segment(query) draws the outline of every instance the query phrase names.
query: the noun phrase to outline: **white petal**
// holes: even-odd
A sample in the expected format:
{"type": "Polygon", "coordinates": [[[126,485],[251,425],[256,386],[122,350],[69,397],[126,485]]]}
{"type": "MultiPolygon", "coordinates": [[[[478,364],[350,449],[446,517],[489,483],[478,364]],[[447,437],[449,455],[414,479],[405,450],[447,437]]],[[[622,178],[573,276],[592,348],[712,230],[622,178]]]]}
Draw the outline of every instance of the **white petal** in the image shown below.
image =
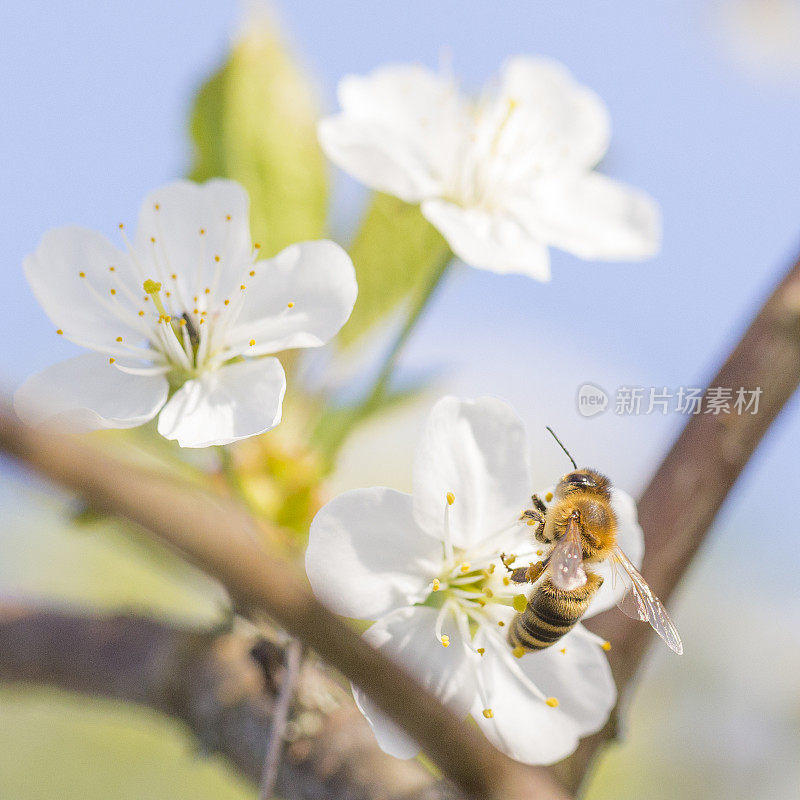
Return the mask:
{"type": "Polygon", "coordinates": [[[138,297],[142,295],[142,288],[127,254],[114,247],[102,234],[75,227],[63,227],[46,232],[36,251],[25,259],[24,272],[33,292],[55,327],[84,346],[115,347],[118,335],[131,345],[143,338],[133,303],[126,295],[122,285],[138,297]]]}
{"type": "Polygon", "coordinates": [[[549,257],[546,246],[510,215],[501,212],[492,213],[476,208],[465,208],[445,200],[430,199],[424,201],[421,206],[422,213],[442,234],[455,254],[465,263],[471,266],[503,274],[512,273],[525,275],[541,281],[548,281],[550,277],[549,257]]]}
{"type": "Polygon", "coordinates": [[[226,337],[226,346],[251,354],[265,354],[293,348],[321,346],[331,339],[349,318],[357,295],[357,285],[352,260],[341,247],[327,239],[293,244],[271,259],[257,262],[253,267],[254,275],[246,278],[242,307],[226,337]],[[250,340],[255,340],[255,345],[249,346],[250,340]]]}
{"type": "Polygon", "coordinates": [[[172,285],[171,274],[176,274],[179,292],[185,299],[202,294],[205,288],[216,288],[215,296],[232,296],[253,256],[249,225],[249,198],[244,188],[232,180],[214,179],[202,184],[181,180],[166,185],[150,193],[142,203],[136,232],[135,249],[141,262],[156,273],[147,277],[164,282],[166,290],[172,285]]]}
{"type": "Polygon", "coordinates": [[[585,259],[610,260],[622,259],[637,260],[653,256],[660,248],[660,213],[657,204],[645,193],[596,173],[589,173],[574,180],[546,180],[537,184],[532,198],[513,198],[507,205],[533,235],[548,244],[573,253],[585,259]]]}
{"type": "MultiPolygon", "coordinates": [[[[449,647],[443,647],[434,634],[438,611],[428,607],[401,608],[383,617],[365,632],[364,638],[374,647],[395,660],[443,703],[459,716],[466,715],[475,695],[475,680],[474,669],[479,656],[468,648],[459,635],[454,622],[444,628],[450,638],[449,647]]],[[[398,758],[411,758],[419,752],[419,746],[385,715],[364,692],[354,685],[353,692],[358,707],[370,722],[379,745],[384,751],[398,758]]]]}
{"type": "Polygon", "coordinates": [[[495,398],[487,397],[472,401],[446,396],[436,404],[430,414],[415,458],[413,480],[414,515],[423,529],[441,538],[447,492],[453,492],[455,500],[449,511],[452,542],[457,547],[470,547],[514,523],[530,497],[530,483],[527,439],[523,423],[510,406],[495,398]]]}
{"type": "Polygon", "coordinates": [[[391,610],[423,600],[441,564],[442,543],[421,531],[413,518],[411,496],[389,489],[377,487],[346,492],[325,505],[316,515],[311,525],[305,563],[309,580],[316,596],[326,605],[337,613],[354,618],[375,619],[391,610]]]}
{"type": "Polygon", "coordinates": [[[159,417],[158,430],[165,438],[176,439],[181,447],[203,447],[226,444],[271,430],[280,422],[282,403],[286,385],[284,371],[279,361],[275,357],[234,363],[186,382],[167,403],[159,417]]]}
{"type": "Polygon", "coordinates": [[[488,646],[479,666],[478,680],[479,692],[470,712],[489,740],[512,758],[530,764],[549,764],[568,756],[577,746],[579,738],[599,730],[605,722],[616,700],[616,688],[604,652],[582,628],[578,627],[553,646],[544,650],[527,654],[514,662],[546,698],[555,697],[558,701],[558,707],[551,707],[533,693],[508,665],[508,659],[502,657],[498,646],[493,648],[488,646]],[[481,712],[486,708],[492,709],[493,717],[489,720],[481,712]]]}
{"type": "Polygon", "coordinates": [[[318,127],[318,137],[323,150],[333,163],[370,188],[393,195],[409,203],[415,203],[439,191],[440,183],[434,175],[432,166],[426,162],[425,154],[403,137],[379,124],[358,121],[341,114],[321,120],[318,127]]]}
{"type": "Polygon", "coordinates": [[[538,165],[550,170],[561,169],[584,170],[594,167],[607,152],[610,136],[610,119],[603,101],[592,91],[576,82],[567,69],[559,63],[550,59],[520,56],[507,60],[502,73],[500,97],[505,105],[512,99],[515,104],[514,114],[524,141],[517,141],[520,154],[536,150],[538,165]]]}
{"type": "Polygon", "coordinates": [[[88,353],[53,365],[27,380],[15,393],[14,402],[15,411],[23,421],[32,426],[43,426],[61,433],[75,433],[108,428],[129,428],[138,426],[153,418],[165,402],[168,394],[168,381],[162,376],[143,376],[124,373],[109,363],[108,357],[93,353],[88,353]]]}
{"type": "Polygon", "coordinates": [[[409,202],[417,202],[440,191],[442,177],[454,152],[453,142],[463,135],[466,118],[466,106],[451,81],[419,65],[387,65],[366,76],[347,76],[339,83],[339,97],[342,108],[340,115],[323,120],[318,129],[321,145],[332,161],[370,187],[395,195],[409,202]]]}
{"type": "MultiPolygon", "coordinates": [[[[635,501],[630,495],[619,489],[612,487],[612,504],[617,520],[617,543],[638,569],[641,564],[644,553],[644,537],[638,519],[635,501]]],[[[614,566],[607,560],[592,569],[605,578],[604,583],[593,599],[584,617],[588,618],[603,611],[614,607],[624,592],[626,586],[620,579],[614,580],[614,566]]]]}

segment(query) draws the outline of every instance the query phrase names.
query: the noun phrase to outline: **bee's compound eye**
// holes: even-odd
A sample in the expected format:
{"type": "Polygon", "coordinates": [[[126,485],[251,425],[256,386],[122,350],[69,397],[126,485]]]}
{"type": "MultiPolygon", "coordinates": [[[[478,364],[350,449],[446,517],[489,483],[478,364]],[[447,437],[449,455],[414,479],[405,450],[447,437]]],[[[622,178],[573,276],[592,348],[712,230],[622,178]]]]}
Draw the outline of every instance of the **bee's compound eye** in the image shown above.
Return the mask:
{"type": "Polygon", "coordinates": [[[596,487],[597,484],[594,478],[588,473],[584,471],[577,471],[565,475],[562,481],[566,488],[571,489],[596,487]]]}

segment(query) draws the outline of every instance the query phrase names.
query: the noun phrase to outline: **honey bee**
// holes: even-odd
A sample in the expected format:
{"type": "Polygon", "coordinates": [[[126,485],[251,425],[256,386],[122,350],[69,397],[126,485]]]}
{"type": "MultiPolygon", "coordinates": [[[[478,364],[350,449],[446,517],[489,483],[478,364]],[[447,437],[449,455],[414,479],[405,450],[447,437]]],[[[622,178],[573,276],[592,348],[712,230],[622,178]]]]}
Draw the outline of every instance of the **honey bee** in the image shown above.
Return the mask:
{"type": "Polygon", "coordinates": [[[622,580],[626,590],[617,606],[629,616],[648,623],[677,655],[683,652],[681,639],[666,610],[617,543],[617,520],[611,504],[611,484],[608,478],[593,469],[578,469],[574,460],[552,430],[548,429],[572,463],[574,470],[561,477],[549,508],[536,494],[532,498],[532,508],[523,512],[521,518],[531,525],[537,541],[554,546],[545,560],[512,570],[507,557],[500,557],[515,583],[537,583],[524,609],[516,615],[510,626],[508,640],[512,647],[527,651],[547,648],[563,637],[577,624],[603,583],[604,577],[593,571],[592,567],[608,560],[614,567],[614,578],[622,580]]]}

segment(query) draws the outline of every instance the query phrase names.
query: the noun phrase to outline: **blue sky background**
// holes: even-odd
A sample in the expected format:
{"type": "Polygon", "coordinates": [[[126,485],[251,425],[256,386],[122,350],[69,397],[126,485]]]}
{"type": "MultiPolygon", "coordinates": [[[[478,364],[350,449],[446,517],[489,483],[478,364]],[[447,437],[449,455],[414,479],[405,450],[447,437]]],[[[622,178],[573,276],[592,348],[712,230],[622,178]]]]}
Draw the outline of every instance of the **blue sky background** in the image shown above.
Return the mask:
{"type": "MultiPolygon", "coordinates": [[[[727,21],[730,8],[788,6],[800,12],[791,0],[655,0],[648,2],[407,0],[403,3],[295,0],[277,6],[287,34],[318,85],[323,108],[334,110],[336,82],[346,72],[363,72],[391,60],[437,64],[445,47],[466,87],[478,88],[509,54],[540,53],[557,58],[606,100],[615,129],[604,171],[651,193],[664,209],[664,240],[661,255],[645,264],[594,264],[553,252],[553,280],[549,285],[463,268],[452,273],[402,360],[406,376],[433,370],[444,374],[440,388],[467,395],[498,394],[513,403],[527,421],[534,445],[537,483],[548,484],[566,465],[543,429],[553,425],[578,460],[605,470],[632,493],[642,488],[683,421],[676,415],[580,417],[574,393],[587,380],[613,393],[618,386],[698,386],[708,379],[782,272],[800,251],[800,70],[791,58],[787,71],[752,68],[752,49],[775,53],[773,41],[738,41],[727,21]]],[[[4,104],[0,120],[0,240],[3,244],[0,291],[0,385],[12,388],[29,374],[75,351],[55,335],[24,282],[20,263],[50,227],[76,223],[114,235],[118,221],[134,222],[142,196],[156,186],[184,173],[188,163],[187,114],[194,90],[221,61],[237,28],[238,2],[104,2],[0,3],[0,95],[4,104]]],[[[753,720],[770,713],[780,752],[796,752],[796,735],[788,732],[800,706],[780,681],[753,689],[750,676],[767,674],[786,659],[784,632],[793,628],[797,607],[783,602],[800,590],[796,567],[798,515],[793,488],[786,485],[800,450],[800,404],[793,401],[769,433],[716,523],[715,535],[678,601],[676,614],[686,641],[691,677],[669,661],[675,703],[658,715],[640,712],[640,744],[667,764],[669,742],[682,762],[694,751],[699,770],[724,749],[739,755],[713,778],[725,798],[758,796],[742,783],[745,768],[751,770],[753,720]],[[729,586],[725,604],[753,605],[747,666],[740,658],[739,630],[709,586],[729,586]],[[698,725],[686,698],[703,703],[705,726],[698,725]],[[668,713],[677,714],[667,735],[657,727],[668,713]],[[710,703],[704,694],[721,686],[729,693],[710,703]],[[740,672],[721,666],[724,652],[740,672]]],[[[386,443],[402,465],[409,461],[407,426],[419,426],[419,415],[382,431],[378,446],[362,449],[347,481],[371,483],[387,472],[386,443]]],[[[50,546],[52,565],[35,586],[71,599],[76,591],[70,576],[87,561],[67,538],[50,546]]],[[[332,236],[344,242],[366,194],[350,180],[338,175],[332,236]]],[[[35,533],[19,526],[15,555],[4,559],[0,588],[31,590],[20,575],[39,558],[27,545],[35,533]]],[[[796,763],[770,772],[796,789],[796,763]]],[[[789,26],[778,26],[797,53],[800,49],[789,26]]],[[[129,592],[148,578],[119,582],[129,592]]],[[[118,568],[131,561],[126,544],[118,568]]],[[[763,797],[796,796],[776,789],[763,797]]]]}

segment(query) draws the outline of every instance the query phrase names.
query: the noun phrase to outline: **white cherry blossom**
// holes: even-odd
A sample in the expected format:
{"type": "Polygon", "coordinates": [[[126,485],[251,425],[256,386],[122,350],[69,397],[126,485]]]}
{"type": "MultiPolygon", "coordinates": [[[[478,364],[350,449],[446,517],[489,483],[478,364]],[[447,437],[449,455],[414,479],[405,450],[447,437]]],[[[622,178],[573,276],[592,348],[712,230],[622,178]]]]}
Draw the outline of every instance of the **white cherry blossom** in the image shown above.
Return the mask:
{"type": "MultiPolygon", "coordinates": [[[[342,494],[322,508],[312,523],[305,565],[314,593],[331,609],[344,616],[376,621],[364,634],[367,641],[395,659],[457,713],[472,716],[491,742],[514,758],[534,765],[555,762],[572,752],[581,737],[601,728],[617,696],[603,648],[605,643],[579,625],[553,647],[516,658],[505,637],[514,614],[513,599],[530,590],[510,582],[499,555],[516,553],[519,565],[544,555],[519,516],[530,504],[531,491],[527,441],[522,423],[510,407],[493,397],[470,401],[446,396],[433,408],[417,451],[411,495],[385,488],[359,489],[342,494]]],[[[420,749],[355,686],[356,702],[370,722],[381,748],[398,758],[412,758],[420,749]]],[[[616,489],[612,499],[618,518],[620,544],[639,564],[644,546],[632,499],[616,489]]],[[[614,605],[623,587],[606,580],[589,609],[589,615],[614,605]]]]}
{"type": "Polygon", "coordinates": [[[453,79],[418,65],[387,65],[366,76],[346,76],[339,84],[340,113],[320,121],[319,140],[332,161],[366,185],[421,206],[422,213],[442,233],[457,256],[467,264],[500,273],[521,273],[543,281],[550,277],[548,246],[558,247],[586,259],[634,260],[652,256],[659,248],[660,218],[657,206],[647,195],[593,171],[608,149],[610,134],[609,114],[599,96],[577,83],[563,66],[546,58],[516,57],[506,63],[497,81],[474,102],[460,92],[453,79]]]}
{"type": "Polygon", "coordinates": [[[259,244],[252,244],[249,226],[249,198],[243,187],[230,180],[211,180],[203,185],[181,180],[154,190],[143,203],[132,243],[119,225],[125,247],[120,250],[99,233],[72,227],[54,229],[44,236],[37,250],[25,260],[24,271],[33,291],[59,335],[92,351],[51,367],[29,379],[15,394],[15,409],[26,422],[68,432],[137,426],[159,415],[158,431],[186,448],[225,444],[266,431],[279,424],[286,377],[278,359],[266,355],[292,348],[321,346],[337,333],[351,313],[357,291],[354,269],[348,255],[332,241],[294,243],[269,260],[258,260],[259,244]]]}

